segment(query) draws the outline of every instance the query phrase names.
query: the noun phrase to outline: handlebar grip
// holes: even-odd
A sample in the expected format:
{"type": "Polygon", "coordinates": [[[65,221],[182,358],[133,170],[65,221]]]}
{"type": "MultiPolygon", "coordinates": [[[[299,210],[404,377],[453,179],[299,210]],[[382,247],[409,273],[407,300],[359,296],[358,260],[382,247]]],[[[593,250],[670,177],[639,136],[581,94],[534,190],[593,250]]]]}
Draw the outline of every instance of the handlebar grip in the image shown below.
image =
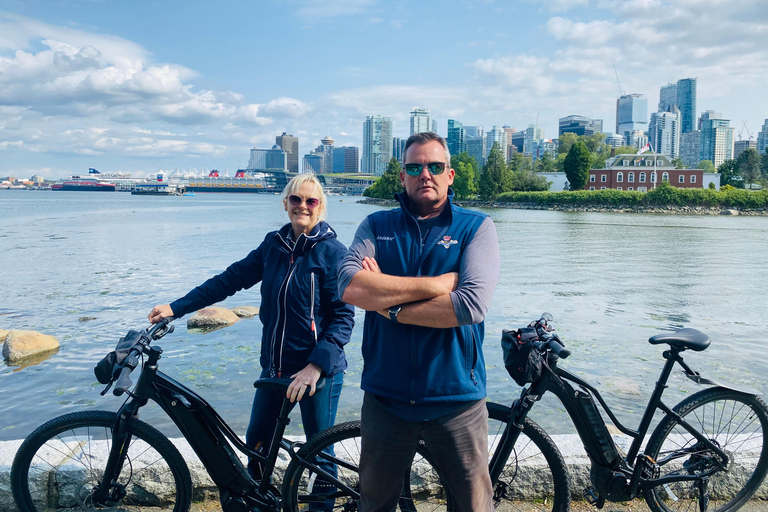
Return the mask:
{"type": "Polygon", "coordinates": [[[556,355],[562,359],[565,359],[571,355],[571,351],[567,349],[561,344],[557,342],[551,342],[549,345],[550,348],[554,353],[556,355]]]}
{"type": "Polygon", "coordinates": [[[121,371],[120,375],[117,380],[115,387],[113,391],[114,396],[120,396],[128,389],[133,386],[130,377],[133,368],[128,366],[124,366],[121,371]]]}

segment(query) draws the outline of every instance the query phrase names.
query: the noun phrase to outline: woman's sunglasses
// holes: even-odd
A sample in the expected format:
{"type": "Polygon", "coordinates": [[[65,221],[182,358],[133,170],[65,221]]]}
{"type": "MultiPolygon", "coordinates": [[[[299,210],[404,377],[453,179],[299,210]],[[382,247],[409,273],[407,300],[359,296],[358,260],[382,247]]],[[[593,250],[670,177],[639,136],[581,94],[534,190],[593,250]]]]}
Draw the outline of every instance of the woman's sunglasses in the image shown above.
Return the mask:
{"type": "Polygon", "coordinates": [[[411,163],[405,164],[405,171],[407,175],[413,176],[417,176],[421,174],[423,168],[426,167],[431,175],[437,175],[441,174],[445,171],[446,167],[446,162],[431,162],[425,164],[415,163],[411,163]]]}
{"type": "Polygon", "coordinates": [[[316,198],[307,198],[305,199],[301,197],[294,195],[289,195],[288,200],[292,206],[300,206],[304,202],[309,210],[313,210],[319,205],[320,201],[316,198]]]}

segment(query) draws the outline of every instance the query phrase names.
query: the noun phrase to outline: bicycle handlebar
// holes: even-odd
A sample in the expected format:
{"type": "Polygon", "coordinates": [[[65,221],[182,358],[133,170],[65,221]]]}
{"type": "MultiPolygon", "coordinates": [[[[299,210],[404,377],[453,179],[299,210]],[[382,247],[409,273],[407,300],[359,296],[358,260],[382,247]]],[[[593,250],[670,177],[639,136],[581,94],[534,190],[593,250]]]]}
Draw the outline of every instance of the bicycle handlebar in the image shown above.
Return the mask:
{"type": "Polygon", "coordinates": [[[169,325],[174,319],[174,317],[168,317],[161,320],[148,328],[141,331],[141,335],[130,351],[123,363],[119,376],[115,384],[113,391],[113,396],[120,396],[126,391],[131,388],[133,384],[129,376],[139,363],[139,355],[145,352],[148,348],[152,340],[156,340],[173,331],[174,327],[169,325]]]}

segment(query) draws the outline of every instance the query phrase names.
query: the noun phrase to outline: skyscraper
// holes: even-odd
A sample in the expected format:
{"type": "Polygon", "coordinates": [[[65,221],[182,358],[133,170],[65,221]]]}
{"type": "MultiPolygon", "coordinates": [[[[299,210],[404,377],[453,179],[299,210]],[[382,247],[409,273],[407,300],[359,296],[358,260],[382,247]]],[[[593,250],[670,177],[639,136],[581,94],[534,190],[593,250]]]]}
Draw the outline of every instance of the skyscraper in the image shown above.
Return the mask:
{"type": "Polygon", "coordinates": [[[447,123],[447,142],[449,151],[452,156],[467,151],[466,138],[465,130],[462,123],[453,119],[449,119],[447,123]]]}
{"type": "Polygon", "coordinates": [[[469,137],[466,139],[467,145],[467,151],[470,157],[474,158],[480,168],[485,164],[487,151],[486,144],[486,139],[483,135],[479,137],[469,137]]]}
{"type": "Polygon", "coordinates": [[[734,141],[733,160],[738,159],[739,155],[744,151],[748,149],[757,149],[757,141],[750,139],[746,139],[744,140],[740,140],[734,141]]]}
{"type": "MultiPolygon", "coordinates": [[[[628,132],[647,131],[648,125],[648,115],[647,100],[642,94],[628,94],[618,98],[616,106],[616,133],[621,136],[625,137],[626,145],[631,145],[628,138],[628,132]]],[[[633,134],[629,136],[636,138],[633,134]]]]}
{"type": "Polygon", "coordinates": [[[431,122],[431,131],[435,133],[437,133],[438,129],[438,125],[436,120],[432,119],[431,122]]]}
{"type": "Polygon", "coordinates": [[[392,149],[393,157],[397,159],[401,164],[403,160],[403,155],[406,139],[399,138],[394,136],[392,143],[392,149]]]}
{"type": "Polygon", "coordinates": [[[432,124],[429,110],[415,107],[410,113],[410,134],[432,131],[432,124]]]}
{"type": "Polygon", "coordinates": [[[392,123],[391,118],[380,116],[367,116],[363,128],[363,141],[362,172],[380,176],[385,172],[388,163],[392,156],[392,123]]]}
{"type": "Polygon", "coordinates": [[[682,160],[685,167],[693,169],[698,167],[698,163],[700,162],[701,150],[701,133],[698,129],[691,132],[681,134],[680,153],[680,157],[682,160]]]}
{"type": "Polygon", "coordinates": [[[757,146],[756,148],[759,153],[765,154],[768,149],[768,119],[765,119],[764,123],[760,132],[758,132],[757,139],[757,146]]]}
{"type": "Polygon", "coordinates": [[[577,115],[571,115],[559,119],[559,126],[558,137],[564,133],[573,133],[577,135],[591,135],[602,132],[602,127],[603,123],[602,119],[591,119],[585,116],[577,115]]]}
{"type": "Polygon", "coordinates": [[[359,170],[360,153],[359,148],[351,146],[344,146],[340,147],[334,147],[333,152],[333,173],[359,173],[360,169],[359,170]]]}
{"type": "Polygon", "coordinates": [[[677,83],[677,106],[680,110],[681,124],[681,133],[687,133],[696,129],[697,103],[697,78],[680,79],[677,83]]]}
{"type": "Polygon", "coordinates": [[[672,111],[658,112],[652,113],[649,128],[649,140],[652,148],[655,153],[675,158],[679,157],[680,145],[680,113],[676,106],[671,106],[672,111]]]}
{"type": "Polygon", "coordinates": [[[467,138],[473,137],[474,138],[480,137],[484,137],[484,131],[483,126],[464,126],[465,132],[467,138]]]}
{"type": "Polygon", "coordinates": [[[658,106],[658,112],[667,112],[673,106],[677,106],[677,99],[678,83],[671,83],[661,87],[660,92],[660,98],[658,106]]]}
{"type": "Polygon", "coordinates": [[[506,151],[507,144],[506,131],[501,127],[494,125],[492,129],[486,133],[486,146],[485,159],[489,155],[494,143],[498,143],[501,151],[506,160],[507,149],[506,151]]]}
{"type": "Polygon", "coordinates": [[[276,137],[276,143],[282,150],[286,152],[287,158],[288,171],[290,172],[299,173],[299,138],[283,132],[282,134],[276,137]]]}
{"type": "Polygon", "coordinates": [[[734,128],[729,126],[730,120],[724,119],[721,113],[710,110],[706,110],[702,115],[699,122],[701,137],[700,160],[710,160],[716,168],[725,161],[733,158],[733,134],[734,128]]]}

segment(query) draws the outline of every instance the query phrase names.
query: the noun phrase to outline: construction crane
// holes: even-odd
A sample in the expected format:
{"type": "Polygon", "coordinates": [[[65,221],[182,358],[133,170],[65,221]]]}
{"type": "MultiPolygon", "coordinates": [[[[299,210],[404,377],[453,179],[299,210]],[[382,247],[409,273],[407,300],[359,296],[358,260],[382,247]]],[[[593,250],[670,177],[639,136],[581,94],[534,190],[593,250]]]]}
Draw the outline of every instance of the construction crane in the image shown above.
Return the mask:
{"type": "Polygon", "coordinates": [[[742,140],[742,134],[745,130],[748,135],[750,141],[753,140],[753,136],[752,132],[750,132],[746,125],[747,120],[743,120],[742,125],[742,129],[739,131],[738,136],[738,140],[742,140]]]}
{"type": "Polygon", "coordinates": [[[620,96],[624,96],[624,92],[621,86],[616,68],[614,63],[613,67],[615,74],[617,82],[618,87],[620,92],[620,96]]]}

